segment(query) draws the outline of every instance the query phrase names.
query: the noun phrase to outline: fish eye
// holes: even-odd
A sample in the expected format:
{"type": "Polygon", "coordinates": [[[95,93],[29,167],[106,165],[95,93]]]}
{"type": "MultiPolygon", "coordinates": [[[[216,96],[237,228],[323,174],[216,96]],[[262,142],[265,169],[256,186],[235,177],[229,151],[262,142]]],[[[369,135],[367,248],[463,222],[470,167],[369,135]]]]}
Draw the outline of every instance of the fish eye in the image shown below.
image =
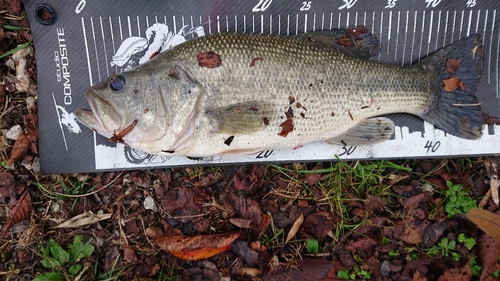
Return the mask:
{"type": "Polygon", "coordinates": [[[121,75],[116,75],[111,78],[109,84],[110,89],[115,92],[121,91],[125,86],[126,84],[125,77],[121,75]]]}

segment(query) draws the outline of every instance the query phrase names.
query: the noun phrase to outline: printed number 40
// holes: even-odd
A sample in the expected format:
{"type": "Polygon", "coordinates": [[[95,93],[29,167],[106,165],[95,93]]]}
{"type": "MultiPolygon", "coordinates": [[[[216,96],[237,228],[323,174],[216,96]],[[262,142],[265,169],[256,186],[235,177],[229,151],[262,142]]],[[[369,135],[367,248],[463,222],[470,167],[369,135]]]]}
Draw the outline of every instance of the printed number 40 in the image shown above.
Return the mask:
{"type": "Polygon", "coordinates": [[[256,6],[253,7],[252,12],[262,12],[268,9],[272,2],[272,0],[259,0],[259,1],[256,6]]]}
{"type": "Polygon", "coordinates": [[[426,145],[423,147],[427,149],[427,152],[428,154],[430,150],[432,153],[436,152],[439,148],[441,143],[439,142],[441,141],[437,141],[434,143],[431,141],[427,141],[426,145]]]}
{"type": "Polygon", "coordinates": [[[312,1],[307,1],[309,2],[304,1],[303,3],[302,1],[302,7],[301,5],[300,11],[306,11],[310,9],[311,7],[312,1]]]}

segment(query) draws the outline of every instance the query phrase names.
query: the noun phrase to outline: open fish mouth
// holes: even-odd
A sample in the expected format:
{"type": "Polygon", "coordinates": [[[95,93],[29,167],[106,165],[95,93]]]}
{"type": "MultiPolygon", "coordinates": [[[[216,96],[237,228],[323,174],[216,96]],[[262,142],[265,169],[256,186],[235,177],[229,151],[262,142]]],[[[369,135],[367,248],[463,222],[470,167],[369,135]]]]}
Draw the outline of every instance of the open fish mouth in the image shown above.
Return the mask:
{"type": "Polygon", "coordinates": [[[121,127],[122,120],[121,116],[117,110],[109,103],[95,94],[90,90],[85,94],[91,109],[84,109],[80,108],[76,110],[75,115],[79,121],[89,128],[96,131],[101,134],[107,137],[111,137],[116,131],[121,131],[121,127]]]}

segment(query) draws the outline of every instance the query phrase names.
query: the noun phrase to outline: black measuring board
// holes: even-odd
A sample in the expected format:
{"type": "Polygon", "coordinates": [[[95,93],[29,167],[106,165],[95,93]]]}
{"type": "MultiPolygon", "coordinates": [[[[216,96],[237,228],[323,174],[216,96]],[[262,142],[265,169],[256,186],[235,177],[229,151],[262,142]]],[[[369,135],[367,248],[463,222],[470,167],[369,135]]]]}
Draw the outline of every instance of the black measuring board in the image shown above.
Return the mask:
{"type": "Polygon", "coordinates": [[[482,139],[474,141],[462,140],[446,134],[414,116],[399,114],[392,116],[397,126],[393,139],[376,145],[364,147],[345,147],[313,143],[296,150],[283,150],[265,151],[255,155],[196,158],[153,156],[109,141],[97,135],[76,121],[74,113],[77,108],[89,108],[84,95],[87,88],[115,73],[134,67],[147,60],[159,49],[164,50],[194,38],[220,32],[234,32],[282,35],[295,35],[310,31],[363,25],[379,38],[381,48],[377,59],[386,63],[403,65],[412,63],[432,52],[471,34],[481,34],[484,48],[484,70],[477,93],[484,112],[492,116],[500,116],[499,90],[500,1],[404,0],[373,1],[365,0],[304,1],[272,0],[238,1],[231,0],[203,1],[190,0],[178,1],[140,1],[120,0],[111,2],[86,0],[77,1],[27,0],[25,4],[33,34],[37,63],[40,145],[40,162],[43,173],[83,172],[206,164],[331,160],[338,156],[342,159],[366,159],[478,155],[500,153],[500,147],[496,125],[486,128],[482,139]]]}

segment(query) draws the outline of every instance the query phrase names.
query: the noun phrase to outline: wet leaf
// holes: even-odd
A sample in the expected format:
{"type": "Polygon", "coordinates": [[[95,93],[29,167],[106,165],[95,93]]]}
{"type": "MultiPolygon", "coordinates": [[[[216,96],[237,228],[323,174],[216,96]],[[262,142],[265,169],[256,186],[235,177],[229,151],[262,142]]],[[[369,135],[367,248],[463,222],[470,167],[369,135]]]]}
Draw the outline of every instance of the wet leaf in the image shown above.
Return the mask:
{"type": "Polygon", "coordinates": [[[78,227],[90,224],[92,224],[99,221],[108,219],[112,217],[112,213],[102,214],[95,214],[91,211],[90,211],[83,213],[72,218],[54,227],[55,228],[69,228],[78,227]]]}
{"type": "Polygon", "coordinates": [[[198,65],[202,67],[211,68],[213,68],[218,67],[222,65],[222,61],[219,54],[216,53],[212,51],[207,51],[209,52],[201,52],[197,54],[198,65]]]}
{"type": "Polygon", "coordinates": [[[482,230],[496,240],[500,242],[500,215],[491,212],[483,209],[477,208],[472,208],[467,212],[466,217],[475,224],[482,230]]]}
{"type": "Polygon", "coordinates": [[[446,71],[450,72],[451,73],[456,73],[456,72],[460,66],[460,59],[454,59],[448,58],[446,62],[446,71]]]}
{"type": "Polygon", "coordinates": [[[463,91],[466,88],[464,83],[459,79],[455,77],[450,77],[450,78],[443,80],[444,86],[444,90],[448,92],[451,92],[459,88],[460,87],[463,91]]]}
{"type": "Polygon", "coordinates": [[[206,235],[188,236],[164,236],[155,238],[151,238],[160,248],[181,259],[188,260],[197,260],[211,257],[221,253],[229,249],[232,242],[239,237],[240,233],[238,233],[206,235]]]}
{"type": "Polygon", "coordinates": [[[3,227],[2,236],[0,237],[5,238],[8,231],[12,226],[16,224],[25,220],[29,219],[33,210],[32,202],[28,191],[26,190],[15,203],[14,202],[10,213],[10,217],[7,221],[3,227]]]}

